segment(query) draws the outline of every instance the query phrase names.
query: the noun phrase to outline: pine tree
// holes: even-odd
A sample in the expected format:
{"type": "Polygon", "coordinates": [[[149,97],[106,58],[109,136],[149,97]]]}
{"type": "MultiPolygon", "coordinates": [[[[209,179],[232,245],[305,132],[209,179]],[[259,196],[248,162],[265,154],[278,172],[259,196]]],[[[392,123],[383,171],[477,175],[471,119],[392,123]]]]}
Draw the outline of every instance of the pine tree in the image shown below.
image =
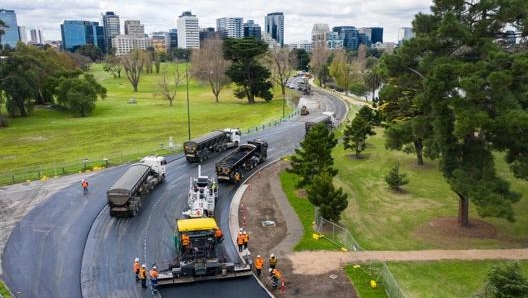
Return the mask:
{"type": "Polygon", "coordinates": [[[409,182],[407,178],[405,173],[400,173],[399,170],[399,164],[395,164],[391,169],[387,175],[385,176],[385,180],[392,189],[397,190],[401,190],[401,186],[408,184],[409,182]]]}
{"type": "Polygon", "coordinates": [[[296,186],[300,188],[311,184],[313,177],[323,171],[327,172],[333,176],[337,175],[337,170],[333,168],[333,159],[331,155],[332,149],[337,145],[337,141],[333,132],[327,128],[325,124],[319,124],[309,130],[305,138],[300,144],[300,148],[295,150],[295,154],[291,159],[290,168],[286,169],[290,172],[300,176],[300,178],[296,186]]]}
{"type": "Polygon", "coordinates": [[[343,193],[342,188],[336,189],[333,184],[333,176],[326,172],[323,172],[313,177],[313,182],[307,189],[308,198],[312,204],[318,207],[321,215],[324,218],[331,221],[339,221],[341,212],[345,210],[348,207],[347,194],[343,193]]]}
{"type": "Polygon", "coordinates": [[[346,127],[344,133],[343,139],[344,149],[355,149],[356,158],[360,158],[360,154],[366,147],[366,142],[367,136],[376,134],[375,133],[369,120],[370,119],[365,119],[361,114],[357,114],[352,121],[346,127]]]}

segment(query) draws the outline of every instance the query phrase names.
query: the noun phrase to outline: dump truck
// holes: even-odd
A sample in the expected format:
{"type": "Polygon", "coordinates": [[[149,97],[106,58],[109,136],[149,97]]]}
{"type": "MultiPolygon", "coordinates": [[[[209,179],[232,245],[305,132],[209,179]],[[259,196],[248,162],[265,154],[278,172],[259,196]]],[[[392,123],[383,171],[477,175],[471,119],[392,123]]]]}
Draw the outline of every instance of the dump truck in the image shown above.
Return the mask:
{"type": "Polygon", "coordinates": [[[201,166],[198,166],[198,177],[190,177],[188,200],[188,208],[181,213],[185,216],[191,218],[204,217],[214,217],[215,205],[218,195],[218,183],[216,179],[217,178],[201,175],[201,166]]]}
{"type": "Polygon", "coordinates": [[[214,218],[190,218],[188,219],[177,219],[174,235],[174,243],[177,255],[173,263],[168,265],[168,269],[159,271],[158,285],[172,285],[206,280],[245,277],[252,275],[250,264],[243,262],[226,262],[224,255],[224,243],[216,240],[214,236],[215,229],[219,227],[214,218]],[[181,239],[188,236],[189,243],[186,247],[181,239]]]}
{"type": "Polygon", "coordinates": [[[142,201],[148,193],[149,193],[159,184],[164,181],[166,173],[166,161],[164,157],[160,156],[146,156],[137,163],[131,164],[126,171],[107,191],[107,202],[110,208],[110,216],[115,217],[133,217],[137,215],[141,208],[142,201]]]}
{"type": "Polygon", "coordinates": [[[208,158],[213,152],[221,152],[231,148],[239,147],[238,146],[240,142],[241,134],[240,129],[227,128],[226,129],[213,131],[203,136],[184,142],[183,148],[187,161],[192,162],[200,162],[208,158]]]}
{"type": "Polygon", "coordinates": [[[306,133],[315,126],[321,123],[324,123],[328,129],[332,129],[334,126],[333,118],[329,115],[325,114],[323,114],[316,117],[309,121],[305,121],[305,129],[306,133]]]}
{"type": "Polygon", "coordinates": [[[240,145],[238,149],[217,162],[215,166],[217,178],[219,182],[228,182],[232,183],[236,181],[235,177],[238,174],[241,179],[245,173],[248,172],[267,159],[267,154],[268,142],[258,139],[256,139],[243,145],[240,145]]]}
{"type": "Polygon", "coordinates": [[[307,78],[301,78],[298,82],[298,84],[297,89],[302,92],[306,95],[310,95],[311,93],[311,87],[309,83],[307,78]]]}

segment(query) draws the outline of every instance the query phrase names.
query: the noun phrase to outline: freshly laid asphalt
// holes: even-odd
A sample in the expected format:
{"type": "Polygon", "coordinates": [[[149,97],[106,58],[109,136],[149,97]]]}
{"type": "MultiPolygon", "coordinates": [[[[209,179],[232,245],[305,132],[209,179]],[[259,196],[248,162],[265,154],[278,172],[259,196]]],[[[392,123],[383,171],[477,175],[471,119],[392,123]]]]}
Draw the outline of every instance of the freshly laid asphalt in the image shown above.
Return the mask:
{"type": "MultiPolygon", "coordinates": [[[[90,193],[84,196],[78,182],[68,185],[31,210],[12,231],[4,250],[2,258],[3,278],[16,297],[147,297],[151,294],[138,287],[134,280],[132,270],[132,260],[137,256],[146,264],[168,264],[175,256],[172,234],[176,218],[180,217],[186,203],[189,178],[197,174],[197,164],[190,164],[179,155],[169,157],[166,182],[153,191],[144,202],[141,213],[137,217],[126,219],[110,218],[106,201],[106,191],[126,169],[126,165],[109,169],[93,174],[90,178],[90,193]]],[[[233,280],[211,281],[162,289],[162,297],[174,297],[184,295],[195,297],[235,297],[239,296],[270,297],[252,277],[233,280]]],[[[244,141],[259,137],[269,142],[268,162],[292,153],[304,136],[304,122],[288,121],[280,125],[272,127],[244,136],[244,141]]],[[[217,221],[225,233],[226,239],[232,239],[229,226],[234,222],[229,212],[236,187],[229,185],[221,185],[216,214],[217,221]]],[[[343,107],[335,107],[342,102],[329,100],[321,95],[319,106],[323,110],[344,111],[343,107]]],[[[214,176],[214,160],[220,158],[220,154],[202,163],[202,174],[214,176]]],[[[225,252],[229,259],[236,262],[241,261],[234,245],[225,245],[225,252]]]]}

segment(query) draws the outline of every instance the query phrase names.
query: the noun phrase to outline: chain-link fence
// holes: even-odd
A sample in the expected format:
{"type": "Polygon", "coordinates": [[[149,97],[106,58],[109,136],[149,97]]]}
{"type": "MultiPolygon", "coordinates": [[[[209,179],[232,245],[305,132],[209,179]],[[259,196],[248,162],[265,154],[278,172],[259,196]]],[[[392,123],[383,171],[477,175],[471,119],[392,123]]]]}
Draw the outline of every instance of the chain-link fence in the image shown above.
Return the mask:
{"type": "MultiPolygon", "coordinates": [[[[348,229],[321,217],[316,209],[315,216],[315,229],[318,234],[322,234],[326,239],[347,250],[352,251],[365,251],[359,244],[348,230],[348,229]]],[[[375,279],[381,278],[387,294],[389,298],[407,298],[385,262],[374,261],[370,261],[367,265],[370,275],[376,277],[375,279]]]]}

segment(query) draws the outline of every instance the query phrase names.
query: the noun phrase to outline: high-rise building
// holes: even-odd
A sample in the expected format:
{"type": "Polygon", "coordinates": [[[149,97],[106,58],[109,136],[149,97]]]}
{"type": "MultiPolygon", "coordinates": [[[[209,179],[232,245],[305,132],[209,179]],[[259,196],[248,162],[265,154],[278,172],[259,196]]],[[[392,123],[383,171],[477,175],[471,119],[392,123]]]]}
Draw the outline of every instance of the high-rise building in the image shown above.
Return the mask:
{"type": "Polygon", "coordinates": [[[398,36],[398,43],[402,42],[403,40],[407,40],[411,39],[414,35],[413,31],[411,27],[402,27],[399,29],[398,36]]]}
{"type": "Polygon", "coordinates": [[[14,10],[10,10],[0,9],[0,19],[5,23],[6,27],[3,26],[4,34],[0,36],[0,44],[4,45],[8,45],[13,48],[15,48],[18,41],[20,41],[20,37],[19,30],[17,22],[16,14],[14,10]]]}
{"type": "Polygon", "coordinates": [[[239,17],[233,18],[229,18],[226,17],[222,18],[218,18],[216,21],[216,30],[224,37],[235,38],[239,38],[243,37],[243,32],[242,28],[243,18],[239,17]]]}
{"type": "Polygon", "coordinates": [[[90,44],[100,48],[103,51],[105,44],[105,37],[104,30],[103,26],[100,26],[98,22],[85,21],[79,20],[65,20],[61,26],[61,31],[63,50],[74,51],[81,46],[90,44]]]}
{"type": "Polygon", "coordinates": [[[141,21],[137,20],[125,20],[124,25],[124,34],[127,35],[131,35],[140,37],[144,37],[145,36],[144,25],[139,22],[141,21]]]}
{"type": "Polygon", "coordinates": [[[284,45],[284,14],[281,12],[276,12],[274,13],[269,13],[265,18],[265,32],[269,34],[281,47],[284,45]]]}
{"type": "Polygon", "coordinates": [[[330,31],[328,24],[314,24],[312,30],[312,34],[311,32],[313,47],[321,46],[326,44],[328,33],[329,35],[330,31]]]}
{"type": "Polygon", "coordinates": [[[370,37],[372,44],[381,43],[383,43],[383,28],[381,27],[371,27],[371,35],[370,37]]]}
{"type": "Polygon", "coordinates": [[[342,49],[343,47],[343,39],[340,37],[338,32],[332,31],[328,33],[327,38],[327,48],[332,50],[335,49],[342,49]]]}
{"type": "Polygon", "coordinates": [[[131,50],[136,49],[142,49],[144,50],[152,46],[151,39],[146,36],[141,36],[127,35],[123,34],[117,36],[112,39],[112,47],[115,51],[115,56],[120,56],[128,54],[131,50]]]}
{"type": "Polygon", "coordinates": [[[253,20],[248,20],[247,22],[243,24],[243,36],[246,37],[253,37],[258,40],[262,39],[261,38],[261,29],[260,25],[256,24],[253,20]]]}
{"type": "Polygon", "coordinates": [[[178,47],[183,49],[200,48],[200,31],[198,18],[189,11],[184,11],[177,21],[178,39],[178,47]]]}
{"type": "Polygon", "coordinates": [[[178,47],[178,33],[176,28],[172,28],[174,29],[169,29],[169,40],[170,38],[169,47],[171,49],[177,49],[178,47]]]}
{"type": "Polygon", "coordinates": [[[343,47],[346,49],[353,50],[357,50],[359,46],[360,40],[359,32],[357,28],[353,26],[339,26],[331,28],[333,31],[338,33],[341,39],[343,39],[343,47]]]}
{"type": "Polygon", "coordinates": [[[19,26],[18,28],[20,39],[20,41],[26,44],[27,44],[28,40],[27,39],[27,30],[25,26],[19,26]]]}
{"type": "Polygon", "coordinates": [[[109,52],[112,46],[112,39],[116,36],[121,34],[120,31],[120,20],[118,15],[117,15],[113,12],[108,11],[103,15],[102,16],[102,22],[104,29],[105,42],[106,48],[102,49],[108,52],[109,52]]]}
{"type": "Polygon", "coordinates": [[[170,40],[169,33],[167,32],[154,32],[149,34],[151,39],[152,47],[158,52],[167,52],[170,46],[170,40]]]}
{"type": "Polygon", "coordinates": [[[199,36],[200,42],[200,43],[206,39],[217,38],[221,38],[221,36],[220,32],[215,31],[215,28],[211,27],[207,27],[205,28],[200,28],[199,36]]]}
{"type": "Polygon", "coordinates": [[[43,44],[44,42],[44,40],[40,29],[36,28],[30,30],[30,41],[34,44],[43,44]]]}

